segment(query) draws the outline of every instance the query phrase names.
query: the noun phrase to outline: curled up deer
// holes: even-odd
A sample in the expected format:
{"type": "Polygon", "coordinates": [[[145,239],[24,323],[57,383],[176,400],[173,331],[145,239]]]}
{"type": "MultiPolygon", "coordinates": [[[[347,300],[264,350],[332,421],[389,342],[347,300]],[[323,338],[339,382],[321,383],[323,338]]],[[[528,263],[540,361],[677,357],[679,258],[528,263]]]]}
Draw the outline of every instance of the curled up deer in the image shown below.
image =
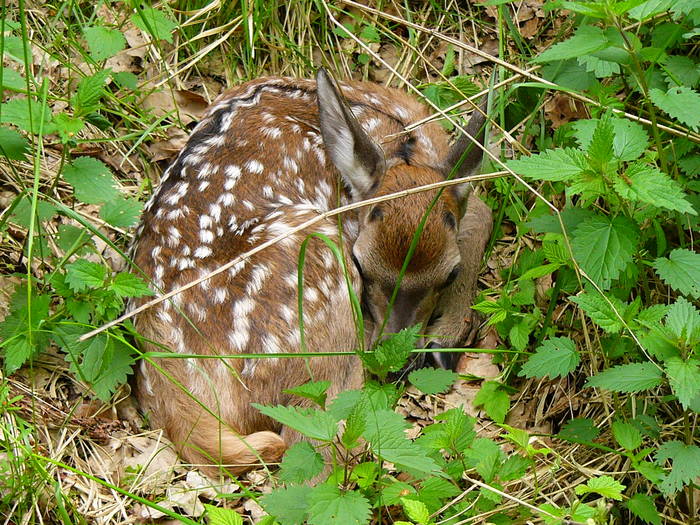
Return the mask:
{"type": "MultiPolygon", "coordinates": [[[[154,428],[163,428],[184,459],[200,465],[225,465],[229,473],[238,474],[262,461],[276,461],[300,436],[258,412],[251,404],[287,405],[304,401],[282,392],[310,380],[331,382],[327,396],[363,385],[363,369],[357,356],[334,357],[242,359],[210,358],[217,355],[294,353],[301,351],[297,306],[297,265],[300,243],[311,233],[319,231],[343,247],[351,285],[362,300],[368,343],[386,334],[423,322],[426,344],[435,349],[463,345],[473,328],[469,312],[482,255],[491,230],[491,211],[463,185],[447,188],[429,213],[386,323],[381,322],[413,236],[436,192],[422,192],[360,208],[337,217],[327,218],[309,229],[291,235],[259,253],[138,315],[135,326],[144,338],[157,344],[143,344],[145,350],[163,350],[209,358],[163,358],[141,363],[137,376],[137,395],[154,428]]],[[[431,114],[425,106],[400,91],[369,83],[351,82],[336,84],[322,68],[314,81],[285,78],[264,78],[248,82],[227,92],[212,105],[163,179],[146,208],[134,248],[134,262],[150,277],[155,288],[163,294],[200,277],[250,249],[340,205],[444,180],[457,166],[455,177],[470,175],[479,165],[483,151],[463,136],[450,149],[448,136],[435,121],[405,132],[406,126],[431,114]]],[[[310,241],[305,256],[303,298],[307,351],[352,351],[359,346],[344,272],[324,242],[310,241]]],[[[483,142],[484,114],[476,109],[466,130],[483,142]]],[[[448,354],[434,353],[438,365],[450,366],[448,354]]]]}

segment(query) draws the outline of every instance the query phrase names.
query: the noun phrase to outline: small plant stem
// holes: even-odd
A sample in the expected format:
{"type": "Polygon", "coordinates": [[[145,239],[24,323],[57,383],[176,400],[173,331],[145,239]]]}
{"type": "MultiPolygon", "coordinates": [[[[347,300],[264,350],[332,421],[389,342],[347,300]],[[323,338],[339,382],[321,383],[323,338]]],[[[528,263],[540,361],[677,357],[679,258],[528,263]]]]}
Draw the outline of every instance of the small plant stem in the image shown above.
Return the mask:
{"type": "Polygon", "coordinates": [[[645,75],[638,57],[622,25],[619,17],[614,17],[614,23],[625,43],[625,48],[632,60],[635,72],[640,89],[644,98],[644,103],[647,107],[651,124],[652,131],[656,145],[662,169],[665,173],[669,173],[667,162],[660,134],[655,109],[649,97],[649,91],[645,75]]]}

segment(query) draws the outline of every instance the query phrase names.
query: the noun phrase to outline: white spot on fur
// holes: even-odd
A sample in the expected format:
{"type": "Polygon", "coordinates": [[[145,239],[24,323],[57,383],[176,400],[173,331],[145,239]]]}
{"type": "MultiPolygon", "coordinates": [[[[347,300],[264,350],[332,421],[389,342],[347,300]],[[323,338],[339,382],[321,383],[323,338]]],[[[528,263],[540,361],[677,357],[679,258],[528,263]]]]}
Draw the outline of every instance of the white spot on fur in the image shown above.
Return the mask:
{"type": "Polygon", "coordinates": [[[212,254],[212,250],[210,247],[206,246],[200,246],[195,250],[194,255],[195,258],[205,258],[211,255],[212,254]]]}
{"type": "Polygon", "coordinates": [[[213,292],[213,294],[212,299],[215,304],[221,304],[226,300],[228,296],[228,291],[224,288],[215,288],[213,292]]]}
{"type": "Polygon", "coordinates": [[[205,229],[209,228],[212,226],[213,222],[210,216],[206,215],[201,215],[199,219],[199,224],[200,228],[205,229]]]}
{"type": "Polygon", "coordinates": [[[271,139],[276,139],[280,137],[282,133],[280,129],[276,127],[263,127],[261,130],[263,135],[271,139]]]}
{"type": "Polygon", "coordinates": [[[245,167],[249,172],[257,174],[261,174],[263,172],[264,168],[263,164],[260,162],[256,160],[249,160],[245,165],[245,167]]]}
{"type": "Polygon", "coordinates": [[[204,180],[206,181],[201,181],[198,187],[198,191],[202,192],[205,191],[208,187],[210,183],[209,182],[209,181],[204,180]]]}
{"type": "Polygon", "coordinates": [[[214,235],[212,231],[210,230],[201,230],[199,235],[201,243],[206,243],[208,244],[214,241],[214,235]]]}
{"type": "Polygon", "coordinates": [[[258,265],[253,268],[251,272],[250,280],[246,287],[245,294],[248,295],[254,295],[260,292],[267,278],[271,273],[270,267],[266,265],[258,265]]]}
{"type": "Polygon", "coordinates": [[[262,189],[263,196],[271,200],[274,196],[273,190],[271,186],[267,185],[265,185],[262,189]]]}

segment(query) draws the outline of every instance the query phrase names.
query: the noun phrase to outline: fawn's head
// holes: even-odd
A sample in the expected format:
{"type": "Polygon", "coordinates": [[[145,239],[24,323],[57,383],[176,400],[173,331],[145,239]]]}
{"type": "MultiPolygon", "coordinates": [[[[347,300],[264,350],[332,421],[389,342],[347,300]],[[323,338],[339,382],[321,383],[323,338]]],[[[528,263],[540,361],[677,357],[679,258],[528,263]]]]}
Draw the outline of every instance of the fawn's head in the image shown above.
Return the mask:
{"type": "MultiPolygon", "coordinates": [[[[452,173],[454,177],[467,176],[477,168],[482,158],[482,150],[463,135],[438,165],[418,165],[410,163],[405,155],[386,156],[384,149],[364,131],[328,74],[321,68],[317,76],[318,102],[321,133],[329,156],[340,174],[354,201],[380,196],[422,185],[443,181],[452,173]]],[[[392,309],[384,327],[385,332],[392,333],[425,320],[439,293],[453,281],[461,271],[476,272],[477,268],[463,268],[457,241],[458,228],[470,187],[465,184],[445,189],[428,215],[402,281],[392,309]]],[[[351,254],[363,280],[363,300],[376,325],[372,340],[380,336],[386,311],[413,238],[437,192],[419,193],[362,208],[359,215],[360,225],[358,236],[351,254]]],[[[477,110],[466,128],[469,134],[483,143],[485,116],[477,110]]]]}

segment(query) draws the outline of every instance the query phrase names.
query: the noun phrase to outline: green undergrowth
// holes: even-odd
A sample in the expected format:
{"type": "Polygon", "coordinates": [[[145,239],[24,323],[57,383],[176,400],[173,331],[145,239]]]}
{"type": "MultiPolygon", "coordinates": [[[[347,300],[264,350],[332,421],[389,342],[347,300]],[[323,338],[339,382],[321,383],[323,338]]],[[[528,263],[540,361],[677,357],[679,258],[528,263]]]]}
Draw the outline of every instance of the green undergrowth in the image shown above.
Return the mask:
{"type": "MultiPolygon", "coordinates": [[[[475,71],[462,65],[466,52],[440,35],[492,41],[503,64],[493,66],[495,80],[509,82],[492,97],[492,141],[501,143],[500,158],[514,174],[491,181],[481,193],[494,210],[496,227],[488,253],[502,262],[474,305],[501,339],[493,356],[501,375],[483,382],[473,403],[488,419],[477,421],[459,407],[436,413],[414,440],[406,436],[411,422],[395,410],[405,387],[386,378],[402,368],[414,350],[419,328],[408,329],[360,356],[371,377],[363,388],[326,400],[327,383],[306,383],[291,392],[311,402],[312,408],[256,406],[260,411],[312,439],[289,448],[266,493],[245,492],[268,513],[258,524],[395,523],[399,524],[516,523],[693,523],[698,512],[700,377],[700,256],[694,243],[698,228],[700,156],[700,9],[693,0],[557,1],[534,6],[539,26],[533,37],[522,37],[520,2],[490,0],[485,5],[450,2],[364,3],[388,14],[320,1],[215,3],[184,1],[164,3],[1,2],[0,7],[0,198],[0,269],[2,273],[0,339],[3,373],[0,389],[0,512],[12,523],[85,523],[79,492],[64,480],[75,474],[131,504],[157,505],[165,494],[137,494],[82,471],[68,454],[48,445],[41,407],[48,392],[16,388],[24,372],[49,367],[72,384],[63,404],[66,427],[76,405],[96,398],[107,404],[119,397],[139,358],[129,321],[82,342],[80,336],[119,317],[129,299],[154,294],[147,282],[130,268],[126,248],[143,206],[166,162],[150,160],[159,147],[193,126],[187,100],[213,97],[226,86],[265,74],[311,76],[318,64],[358,78],[399,83],[383,63],[390,62],[431,103],[460,117],[453,105],[478,91],[475,71]],[[535,396],[541,391],[569,397],[569,410],[551,416],[549,433],[534,429],[534,415],[511,417],[520,397],[535,396]],[[553,99],[577,105],[576,117],[555,118],[547,103],[553,99]],[[476,431],[489,422],[495,431],[484,435],[476,431]]],[[[408,373],[408,382],[425,396],[440,396],[459,378],[452,372],[427,368],[408,373]]],[[[208,506],[202,523],[248,523],[240,509],[208,506]]],[[[504,168],[489,160],[483,170],[504,168]]]]}

